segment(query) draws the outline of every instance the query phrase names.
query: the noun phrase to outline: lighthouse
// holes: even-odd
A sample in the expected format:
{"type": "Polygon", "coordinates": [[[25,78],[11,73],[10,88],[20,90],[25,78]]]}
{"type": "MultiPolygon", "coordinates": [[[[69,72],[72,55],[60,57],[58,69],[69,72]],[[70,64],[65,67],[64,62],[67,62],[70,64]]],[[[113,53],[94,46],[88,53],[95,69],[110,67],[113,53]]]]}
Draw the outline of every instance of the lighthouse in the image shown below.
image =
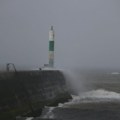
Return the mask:
{"type": "Polygon", "coordinates": [[[49,32],[49,67],[52,67],[53,69],[54,65],[54,38],[55,34],[54,36],[54,30],[52,25],[49,32]]]}

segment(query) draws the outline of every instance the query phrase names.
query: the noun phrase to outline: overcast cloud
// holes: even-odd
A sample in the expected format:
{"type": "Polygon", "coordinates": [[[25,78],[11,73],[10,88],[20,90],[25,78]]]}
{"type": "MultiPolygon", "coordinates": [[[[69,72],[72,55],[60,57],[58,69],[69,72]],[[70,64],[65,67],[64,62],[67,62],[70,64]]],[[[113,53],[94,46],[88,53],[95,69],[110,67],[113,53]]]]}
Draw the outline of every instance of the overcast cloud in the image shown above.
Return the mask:
{"type": "Polygon", "coordinates": [[[68,68],[72,67],[77,68],[120,68],[120,0],[0,0],[0,64],[4,66],[7,62],[11,62],[18,66],[26,67],[32,68],[42,66],[46,63],[48,63],[48,33],[51,25],[53,25],[55,30],[55,66],[58,68],[68,68]]]}

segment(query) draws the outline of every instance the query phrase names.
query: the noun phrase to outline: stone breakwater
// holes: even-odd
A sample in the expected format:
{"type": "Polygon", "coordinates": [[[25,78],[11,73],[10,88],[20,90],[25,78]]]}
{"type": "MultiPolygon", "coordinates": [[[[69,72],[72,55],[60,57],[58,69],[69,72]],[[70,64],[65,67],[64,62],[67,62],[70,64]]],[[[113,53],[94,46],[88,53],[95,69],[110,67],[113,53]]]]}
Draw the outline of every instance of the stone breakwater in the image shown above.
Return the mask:
{"type": "Polygon", "coordinates": [[[52,70],[42,70],[38,71],[29,71],[9,72],[1,72],[0,75],[0,120],[4,119],[5,120],[14,120],[16,116],[40,116],[41,111],[44,106],[56,106],[58,103],[67,101],[67,100],[71,98],[71,97],[68,92],[66,85],[65,78],[61,71],[57,70],[52,71],[52,70]]]}

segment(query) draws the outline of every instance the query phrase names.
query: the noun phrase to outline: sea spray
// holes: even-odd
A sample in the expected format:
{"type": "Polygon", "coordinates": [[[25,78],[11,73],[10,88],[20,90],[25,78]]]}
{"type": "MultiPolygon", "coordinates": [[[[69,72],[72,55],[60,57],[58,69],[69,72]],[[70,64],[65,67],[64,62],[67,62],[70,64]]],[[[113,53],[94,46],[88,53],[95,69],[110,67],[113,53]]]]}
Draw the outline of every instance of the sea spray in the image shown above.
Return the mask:
{"type": "Polygon", "coordinates": [[[86,81],[85,83],[84,79],[81,74],[75,71],[71,70],[64,70],[63,73],[66,79],[66,83],[68,88],[72,95],[73,94],[79,94],[81,92],[85,91],[87,89],[86,86],[86,81]]]}

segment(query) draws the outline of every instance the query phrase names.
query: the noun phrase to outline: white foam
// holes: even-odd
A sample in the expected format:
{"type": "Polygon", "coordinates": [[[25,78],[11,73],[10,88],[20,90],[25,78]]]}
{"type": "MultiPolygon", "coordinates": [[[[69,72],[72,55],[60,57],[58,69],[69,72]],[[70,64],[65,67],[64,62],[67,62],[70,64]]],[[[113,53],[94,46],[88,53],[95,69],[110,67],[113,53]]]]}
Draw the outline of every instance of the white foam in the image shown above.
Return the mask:
{"type": "Polygon", "coordinates": [[[100,89],[98,90],[94,90],[84,93],[78,96],[82,96],[79,98],[84,98],[82,99],[87,98],[94,98],[107,99],[105,98],[110,99],[120,99],[120,94],[115,92],[103,90],[104,89],[100,89]]]}
{"type": "Polygon", "coordinates": [[[65,105],[63,103],[59,103],[58,106],[59,107],[63,107],[65,105]]]}
{"type": "Polygon", "coordinates": [[[33,118],[34,117],[29,117],[25,120],[32,120],[33,118]]]}
{"type": "Polygon", "coordinates": [[[67,105],[77,104],[84,103],[99,102],[115,101],[117,101],[115,100],[120,101],[120,93],[118,93],[114,92],[101,89],[97,89],[99,90],[94,90],[87,92],[82,93],[78,96],[72,95],[73,98],[70,102],[64,103],[62,107],[65,107],[67,105]]]}
{"type": "Polygon", "coordinates": [[[53,109],[54,111],[55,107],[54,107],[45,107],[44,109],[48,110],[47,111],[47,113],[46,111],[42,117],[42,118],[46,118],[44,119],[48,118],[53,119],[54,117],[53,109]]]}

